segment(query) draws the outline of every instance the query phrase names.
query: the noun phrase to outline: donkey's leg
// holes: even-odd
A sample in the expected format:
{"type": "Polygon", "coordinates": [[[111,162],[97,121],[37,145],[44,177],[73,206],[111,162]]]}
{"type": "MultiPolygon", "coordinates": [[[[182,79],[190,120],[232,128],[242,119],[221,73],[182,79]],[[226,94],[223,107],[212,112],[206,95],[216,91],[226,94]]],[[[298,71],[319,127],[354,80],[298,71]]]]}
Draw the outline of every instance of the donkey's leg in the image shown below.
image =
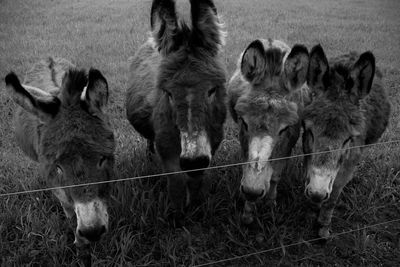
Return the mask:
{"type": "MultiPolygon", "coordinates": [[[[187,194],[186,190],[187,186],[187,179],[185,174],[172,174],[168,176],[168,192],[169,198],[171,202],[172,208],[172,216],[173,222],[176,226],[180,227],[183,223],[184,214],[184,210],[185,204],[187,200],[187,194]]],[[[180,171],[179,160],[171,160],[163,163],[165,172],[173,172],[180,171]]]]}
{"type": "Polygon", "coordinates": [[[323,238],[329,238],[330,234],[330,230],[331,220],[337,201],[344,187],[352,178],[357,164],[353,161],[347,163],[342,167],[337,176],[333,185],[332,191],[330,197],[327,201],[322,204],[318,219],[319,228],[318,235],[323,238]]]}
{"type": "Polygon", "coordinates": [[[277,188],[277,184],[278,186],[279,179],[273,180],[275,179],[271,179],[270,186],[270,188],[267,196],[269,204],[276,206],[277,188]]]}
{"type": "Polygon", "coordinates": [[[76,247],[76,251],[78,259],[82,262],[84,267],[91,267],[92,265],[91,252],[91,248],[90,244],[77,244],[76,247]]]}
{"type": "Polygon", "coordinates": [[[154,161],[155,149],[154,141],[149,139],[147,139],[147,152],[146,150],[147,159],[151,162],[153,162],[154,161]]]}
{"type": "Polygon", "coordinates": [[[150,151],[150,154],[154,154],[155,152],[155,148],[154,141],[149,139],[147,139],[147,149],[149,153],[150,151]]]}
{"type": "Polygon", "coordinates": [[[181,174],[175,174],[168,177],[168,193],[172,206],[172,216],[173,222],[176,227],[179,227],[183,225],[185,203],[187,202],[186,181],[186,177],[181,174]]]}
{"type": "Polygon", "coordinates": [[[204,196],[202,195],[202,191],[201,191],[203,183],[203,174],[199,175],[197,175],[193,177],[188,177],[187,184],[189,196],[188,194],[188,201],[187,205],[190,205],[197,206],[201,204],[204,196]]]}
{"type": "Polygon", "coordinates": [[[155,127],[156,131],[155,140],[156,151],[160,158],[162,163],[164,172],[173,173],[177,174],[170,174],[168,178],[168,194],[172,207],[172,217],[174,225],[179,226],[183,223],[184,205],[186,201],[186,174],[180,173],[176,173],[181,171],[180,164],[180,155],[181,151],[180,146],[180,134],[178,129],[174,124],[169,116],[172,115],[162,110],[162,104],[156,112],[154,122],[157,127],[155,127]]]}
{"type": "MultiPolygon", "coordinates": [[[[246,225],[251,225],[254,221],[256,214],[256,203],[252,202],[246,200],[244,206],[243,213],[241,217],[242,222],[246,225]]],[[[266,195],[267,204],[271,205],[273,207],[277,206],[276,205],[277,187],[278,181],[279,183],[280,177],[278,176],[276,177],[272,177],[271,181],[270,182],[270,187],[266,195]]]]}
{"type": "Polygon", "coordinates": [[[249,226],[253,223],[255,219],[256,205],[254,202],[251,202],[246,200],[244,206],[243,213],[241,217],[242,222],[246,225],[249,226]]]}

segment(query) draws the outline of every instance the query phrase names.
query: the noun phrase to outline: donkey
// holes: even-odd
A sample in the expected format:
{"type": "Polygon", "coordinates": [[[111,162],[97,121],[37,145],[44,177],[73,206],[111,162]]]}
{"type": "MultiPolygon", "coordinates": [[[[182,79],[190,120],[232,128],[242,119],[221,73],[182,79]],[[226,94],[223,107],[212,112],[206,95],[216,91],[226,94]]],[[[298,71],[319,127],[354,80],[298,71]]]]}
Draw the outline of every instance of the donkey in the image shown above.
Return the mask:
{"type": "Polygon", "coordinates": [[[300,135],[301,123],[298,115],[309,99],[308,88],[305,84],[309,57],[307,48],[302,45],[294,45],[291,50],[283,41],[259,39],[252,42],[244,51],[239,59],[237,69],[228,84],[228,92],[229,106],[233,119],[239,126],[239,137],[241,145],[243,159],[252,163],[243,165],[243,173],[240,190],[245,199],[245,209],[242,217],[244,224],[251,224],[254,219],[252,213],[255,208],[255,202],[266,196],[274,203],[277,193],[277,185],[281,177],[284,168],[286,164],[285,160],[269,161],[267,160],[289,156],[300,135]]]}
{"type": "MultiPolygon", "coordinates": [[[[148,141],[149,151],[156,151],[162,163],[163,170],[167,172],[187,171],[209,167],[212,158],[223,138],[223,126],[226,116],[226,108],[225,104],[226,92],[225,86],[226,80],[225,69],[220,58],[220,51],[223,44],[223,35],[217,14],[216,8],[211,0],[191,0],[191,26],[177,17],[175,4],[174,0],[154,0],[151,9],[151,25],[152,35],[146,43],[141,46],[131,61],[130,70],[129,86],[127,90],[126,105],[127,118],[135,129],[148,141]]],[[[200,190],[202,183],[203,171],[198,170],[182,174],[174,174],[168,176],[168,190],[173,210],[173,219],[179,224],[183,216],[184,207],[200,201],[201,197],[200,190]]]]}
{"type": "Polygon", "coordinates": [[[318,45],[312,48],[307,78],[313,97],[311,104],[305,108],[303,116],[303,149],[305,154],[316,153],[305,157],[304,164],[306,171],[307,179],[305,191],[305,195],[320,208],[318,219],[319,228],[318,233],[320,237],[328,238],[330,234],[329,228],[335,205],[345,185],[351,180],[363,150],[358,146],[376,143],[387,127],[391,108],[385,91],[382,85],[382,75],[375,65],[374,55],[370,52],[366,52],[360,55],[354,52],[333,58],[328,61],[321,46],[318,45]],[[330,150],[337,150],[329,153],[322,153],[330,150]]]}
{"type": "MultiPolygon", "coordinates": [[[[27,74],[23,86],[14,72],[10,72],[5,78],[6,86],[13,99],[18,105],[15,114],[15,134],[17,143],[26,155],[39,163],[48,187],[56,187],[66,185],[108,180],[113,177],[114,154],[115,146],[114,136],[104,111],[108,98],[108,85],[106,80],[98,69],[90,69],[88,74],[83,70],[78,70],[68,60],[50,57],[35,64],[27,74]]],[[[86,186],[53,190],[54,194],[60,201],[67,218],[71,219],[76,215],[75,243],[77,247],[86,245],[99,240],[108,229],[109,217],[107,210],[107,200],[109,189],[107,183],[102,185],[86,186]]]]}

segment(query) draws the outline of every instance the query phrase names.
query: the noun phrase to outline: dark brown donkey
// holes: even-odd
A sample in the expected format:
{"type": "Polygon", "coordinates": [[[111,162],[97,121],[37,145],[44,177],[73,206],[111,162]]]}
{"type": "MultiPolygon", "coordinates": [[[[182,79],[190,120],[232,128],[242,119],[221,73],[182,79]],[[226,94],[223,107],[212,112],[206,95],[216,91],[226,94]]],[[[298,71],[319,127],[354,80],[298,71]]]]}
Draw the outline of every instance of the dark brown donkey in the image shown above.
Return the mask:
{"type": "MultiPolygon", "coordinates": [[[[161,159],[164,171],[169,172],[184,170],[190,170],[208,167],[212,157],[223,138],[223,125],[226,116],[225,97],[226,93],[225,84],[226,80],[224,67],[219,56],[222,43],[222,36],[215,6],[211,0],[190,0],[192,24],[188,25],[177,17],[174,0],[155,0],[152,5],[151,12],[151,21],[152,37],[143,45],[139,49],[131,61],[129,84],[126,105],[128,119],[135,129],[148,140],[150,151],[154,151],[154,146],[161,159]]],[[[181,217],[184,205],[199,199],[199,191],[202,181],[203,172],[188,172],[188,175],[170,175],[168,181],[169,196],[177,216],[181,217]]]]}
{"type": "Polygon", "coordinates": [[[255,202],[266,196],[275,203],[277,184],[282,176],[282,171],[286,164],[286,160],[267,161],[271,159],[289,156],[299,137],[301,125],[298,113],[303,107],[309,98],[308,88],[305,84],[308,67],[308,51],[303,45],[295,45],[291,50],[284,42],[268,39],[270,40],[255,40],[246,48],[239,59],[238,67],[228,86],[229,104],[233,119],[240,125],[240,138],[243,160],[251,163],[243,166],[243,174],[240,189],[246,200],[244,213],[242,218],[247,225],[254,219],[252,214],[255,202]]]}
{"type": "MultiPolygon", "coordinates": [[[[76,69],[68,60],[57,58],[49,58],[36,64],[27,74],[22,86],[15,73],[8,74],[5,79],[8,90],[14,100],[19,106],[15,113],[15,133],[17,142],[23,151],[33,160],[39,162],[44,177],[49,187],[108,180],[113,177],[114,153],[115,144],[113,133],[108,123],[104,111],[108,98],[108,88],[107,81],[97,69],[90,69],[89,73],[76,69]]],[[[59,199],[67,217],[71,218],[76,214],[77,222],[75,237],[75,242],[78,247],[100,239],[108,228],[109,217],[107,209],[108,184],[53,190],[54,195],[59,199]]]]}
{"type": "Polygon", "coordinates": [[[330,236],[329,229],[334,208],[343,188],[351,179],[362,154],[362,148],[352,148],[350,147],[374,143],[379,139],[387,127],[390,110],[390,105],[385,91],[382,85],[382,75],[375,67],[375,58],[371,52],[365,52],[359,56],[355,53],[346,54],[332,59],[328,62],[322,47],[318,45],[313,48],[310,55],[310,65],[308,75],[308,83],[314,95],[312,103],[304,109],[304,128],[303,145],[304,153],[324,152],[329,150],[344,149],[336,152],[318,154],[305,157],[305,165],[307,173],[307,184],[304,192],[308,198],[320,207],[318,221],[320,225],[319,236],[326,238],[330,236]]]}

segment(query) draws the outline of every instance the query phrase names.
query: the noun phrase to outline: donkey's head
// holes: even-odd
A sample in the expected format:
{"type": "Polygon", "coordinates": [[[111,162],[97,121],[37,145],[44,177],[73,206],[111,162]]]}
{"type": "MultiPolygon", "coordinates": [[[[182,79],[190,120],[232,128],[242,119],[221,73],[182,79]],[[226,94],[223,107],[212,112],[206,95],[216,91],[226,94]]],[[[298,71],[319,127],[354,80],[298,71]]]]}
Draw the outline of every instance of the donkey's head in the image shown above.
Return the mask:
{"type": "Polygon", "coordinates": [[[262,41],[256,40],[251,43],[243,53],[240,63],[242,76],[250,83],[250,89],[238,99],[235,108],[240,126],[241,142],[244,158],[253,163],[243,166],[243,177],[241,183],[241,191],[247,200],[251,201],[262,197],[269,192],[270,182],[273,175],[280,175],[284,165],[284,161],[267,161],[272,158],[277,158],[289,155],[299,136],[299,128],[298,105],[290,99],[291,93],[302,87],[305,83],[308,66],[308,51],[303,45],[295,45],[291,50],[285,43],[278,41],[266,40],[262,41]]]}
{"type": "Polygon", "coordinates": [[[375,60],[372,52],[366,52],[359,56],[354,53],[348,54],[334,59],[329,63],[321,46],[317,45],[312,50],[310,56],[310,65],[308,75],[308,83],[314,95],[312,103],[306,107],[304,114],[304,128],[303,145],[304,153],[318,153],[306,157],[307,181],[305,192],[306,196],[316,203],[321,203],[329,198],[336,177],[345,160],[349,158],[350,152],[349,148],[359,135],[364,135],[364,119],[360,107],[360,100],[369,94],[374,76],[375,70],[375,60]],[[333,152],[323,153],[330,150],[338,150],[333,152]]]}
{"type": "MultiPolygon", "coordinates": [[[[113,175],[114,155],[115,143],[113,133],[108,123],[104,111],[108,98],[108,83],[99,70],[91,69],[88,75],[83,71],[71,69],[64,76],[60,92],[55,96],[47,93],[45,88],[37,88],[21,85],[16,75],[11,72],[6,78],[6,83],[12,93],[14,100],[34,117],[38,118],[39,124],[40,138],[38,147],[39,161],[50,187],[109,180],[113,175]]],[[[107,231],[109,218],[107,210],[108,184],[97,185],[60,189],[53,191],[61,203],[68,217],[74,216],[74,211],[77,219],[76,240],[78,244],[96,241],[107,231]]],[[[33,133],[24,133],[28,135],[33,133]]]]}
{"type": "Polygon", "coordinates": [[[177,18],[174,0],[155,0],[152,5],[151,20],[152,31],[156,46],[162,55],[162,59],[157,80],[157,86],[162,95],[161,102],[165,108],[165,112],[169,113],[171,122],[179,130],[181,147],[180,158],[180,165],[183,170],[188,170],[208,167],[212,157],[223,137],[223,125],[226,115],[226,110],[224,100],[226,93],[225,84],[226,80],[224,68],[219,58],[219,51],[222,44],[222,36],[215,6],[211,0],[191,0],[191,14],[192,22],[190,26],[177,18]]]}

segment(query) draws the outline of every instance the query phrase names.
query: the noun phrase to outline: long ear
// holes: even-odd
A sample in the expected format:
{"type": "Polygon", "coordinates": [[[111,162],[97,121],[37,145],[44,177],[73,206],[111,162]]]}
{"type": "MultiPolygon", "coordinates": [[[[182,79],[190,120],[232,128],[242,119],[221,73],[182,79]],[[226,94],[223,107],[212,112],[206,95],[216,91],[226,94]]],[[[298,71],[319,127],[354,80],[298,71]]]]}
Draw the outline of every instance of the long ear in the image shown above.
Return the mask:
{"type": "Polygon", "coordinates": [[[309,64],[309,56],[308,51],[306,47],[302,45],[297,44],[294,45],[286,59],[284,66],[285,80],[287,83],[289,90],[293,90],[297,89],[303,85],[306,81],[309,64]]]}
{"type": "Polygon", "coordinates": [[[167,55],[169,53],[178,49],[181,44],[179,33],[179,30],[176,12],[175,4],[175,0],[154,0],[152,4],[151,11],[151,28],[154,39],[157,45],[158,49],[163,55],[167,55]]]}
{"type": "Polygon", "coordinates": [[[266,65],[265,52],[263,44],[260,40],[255,40],[247,47],[243,54],[241,62],[241,70],[242,74],[250,83],[257,84],[263,79],[266,65]]]}
{"type": "Polygon", "coordinates": [[[108,85],[107,81],[100,71],[96,69],[90,68],[88,76],[88,83],[87,87],[83,91],[81,97],[82,104],[87,108],[88,112],[93,115],[97,115],[103,113],[108,101],[109,94],[108,89],[108,85]]]}
{"type": "Polygon", "coordinates": [[[314,90],[325,90],[328,84],[329,74],[329,66],[328,61],[324,52],[324,51],[320,45],[315,45],[312,49],[310,53],[309,67],[308,71],[307,80],[308,85],[314,90]]]}
{"type": "Polygon", "coordinates": [[[214,55],[218,54],[219,47],[223,45],[223,34],[221,30],[221,25],[219,21],[216,8],[212,0],[191,0],[191,8],[192,24],[193,28],[191,37],[192,39],[192,43],[194,46],[203,48],[207,51],[214,55]]]}
{"type": "Polygon", "coordinates": [[[366,96],[370,92],[373,80],[375,73],[375,56],[369,51],[362,54],[354,65],[350,73],[351,78],[352,82],[349,89],[351,94],[358,96],[358,98],[362,98],[366,96]]]}
{"type": "Polygon", "coordinates": [[[30,113],[38,117],[41,121],[45,121],[54,117],[58,113],[61,102],[58,98],[38,88],[27,86],[23,87],[15,73],[11,72],[5,77],[6,86],[10,92],[14,101],[23,108],[30,113]]]}

